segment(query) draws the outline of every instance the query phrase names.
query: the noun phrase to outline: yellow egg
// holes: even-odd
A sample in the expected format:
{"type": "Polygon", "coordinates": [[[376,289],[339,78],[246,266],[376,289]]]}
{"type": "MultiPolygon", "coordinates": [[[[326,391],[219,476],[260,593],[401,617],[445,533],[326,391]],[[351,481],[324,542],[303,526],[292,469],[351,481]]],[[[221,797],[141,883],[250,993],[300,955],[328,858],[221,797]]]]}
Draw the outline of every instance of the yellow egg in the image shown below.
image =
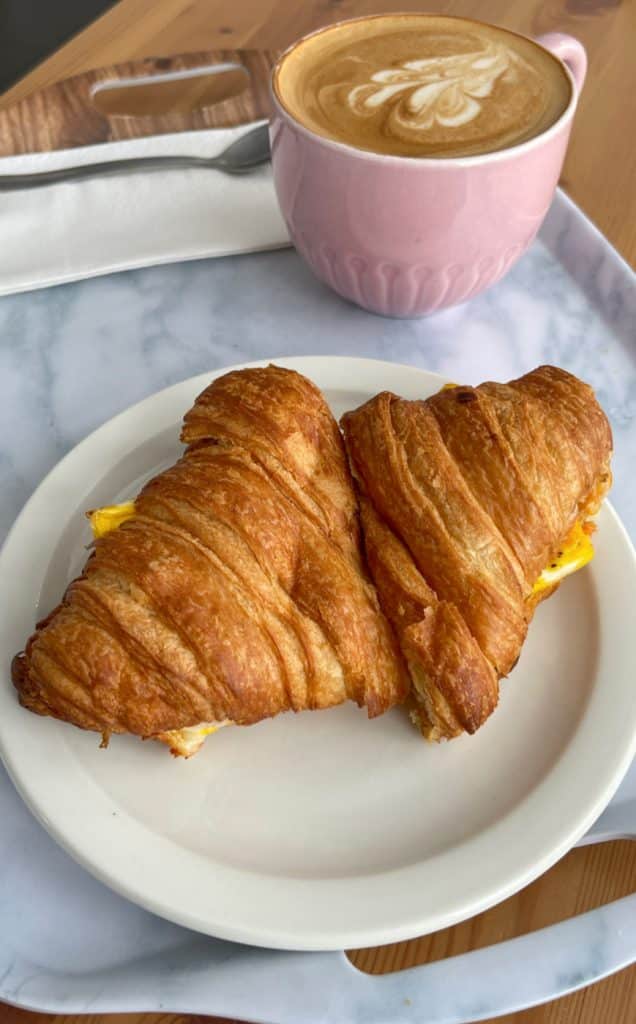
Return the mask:
{"type": "Polygon", "coordinates": [[[85,513],[89,519],[92,531],[95,539],[99,539],[133,517],[135,513],[135,502],[128,502],[117,505],[105,506],[85,513]]]}
{"type": "Polygon", "coordinates": [[[537,594],[559,582],[564,578],[587,564],[594,557],[594,549],[589,535],[583,522],[578,521],[571,531],[562,549],[553,560],[543,571],[533,587],[533,593],[537,594]]]}

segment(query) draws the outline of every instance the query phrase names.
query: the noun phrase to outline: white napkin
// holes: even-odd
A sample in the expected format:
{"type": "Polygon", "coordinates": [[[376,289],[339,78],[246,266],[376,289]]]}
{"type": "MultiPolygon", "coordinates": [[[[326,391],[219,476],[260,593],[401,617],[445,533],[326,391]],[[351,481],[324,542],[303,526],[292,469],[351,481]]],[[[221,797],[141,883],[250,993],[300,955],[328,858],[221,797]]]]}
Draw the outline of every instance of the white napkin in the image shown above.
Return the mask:
{"type": "MultiPolygon", "coordinates": [[[[282,247],[290,243],[276,200],[269,163],[249,174],[234,177],[218,171],[205,169],[154,171],[65,183],[17,192],[0,193],[0,294],[22,291],[141,266],[282,247]]],[[[235,128],[181,133],[53,152],[0,159],[0,174],[38,171],[129,156],[171,154],[216,155],[253,125],[235,128]]]]}

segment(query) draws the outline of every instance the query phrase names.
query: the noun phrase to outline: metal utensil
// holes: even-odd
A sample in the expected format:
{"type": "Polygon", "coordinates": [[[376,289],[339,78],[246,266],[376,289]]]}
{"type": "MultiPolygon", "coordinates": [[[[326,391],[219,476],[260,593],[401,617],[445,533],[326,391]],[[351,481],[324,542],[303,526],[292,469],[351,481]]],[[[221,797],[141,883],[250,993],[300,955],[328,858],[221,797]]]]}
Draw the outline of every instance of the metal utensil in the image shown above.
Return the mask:
{"type": "Polygon", "coordinates": [[[208,158],[186,155],[174,155],[128,158],[76,166],[41,172],[9,175],[0,175],[0,191],[14,191],[100,176],[135,173],[139,171],[194,168],[219,170],[229,174],[243,174],[268,161],[270,157],[270,148],[267,124],[263,124],[243,135],[215,157],[208,158]]]}

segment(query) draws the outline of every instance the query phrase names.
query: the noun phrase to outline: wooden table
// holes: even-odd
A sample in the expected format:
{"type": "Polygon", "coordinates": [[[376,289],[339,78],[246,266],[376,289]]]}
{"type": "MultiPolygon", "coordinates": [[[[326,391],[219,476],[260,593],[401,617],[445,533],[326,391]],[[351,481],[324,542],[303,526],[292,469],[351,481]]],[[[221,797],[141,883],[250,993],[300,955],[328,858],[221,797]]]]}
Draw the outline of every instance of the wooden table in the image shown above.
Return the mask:
{"type": "MultiPolygon", "coordinates": [[[[429,0],[424,9],[485,18],[532,35],[554,29],[572,32],[586,45],[591,64],[562,178],[562,185],[630,263],[636,264],[636,148],[632,137],[636,120],[636,62],[633,57],[633,41],[636,36],[636,4],[621,0],[481,0],[429,0]]],[[[37,88],[90,68],[134,58],[225,47],[281,48],[313,27],[358,14],[417,7],[410,0],[200,0],[124,0],[4,94],[0,104],[21,98],[37,88]]],[[[511,899],[465,923],[427,937],[374,950],[354,951],[351,958],[362,969],[378,973],[403,968],[483,946],[550,924],[636,890],[636,843],[617,842],[573,851],[543,877],[511,899]]],[[[498,1020],[510,1024],[625,1024],[636,1019],[636,966],[605,981],[557,1002],[498,1020]]],[[[43,1024],[44,1020],[70,1023],[71,1018],[53,1018],[0,1006],[0,1024],[43,1024]]],[[[123,1015],[109,1020],[115,1024],[175,1024],[179,1018],[162,1015],[123,1015]]],[[[108,1018],[75,1018],[101,1024],[108,1018]]]]}

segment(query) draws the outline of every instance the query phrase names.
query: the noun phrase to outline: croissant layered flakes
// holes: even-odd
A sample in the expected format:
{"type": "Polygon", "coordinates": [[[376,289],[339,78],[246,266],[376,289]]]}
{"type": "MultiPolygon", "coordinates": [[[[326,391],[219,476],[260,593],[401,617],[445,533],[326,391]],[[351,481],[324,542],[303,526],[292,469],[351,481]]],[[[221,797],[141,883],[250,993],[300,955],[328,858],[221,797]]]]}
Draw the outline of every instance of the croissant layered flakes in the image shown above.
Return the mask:
{"type": "Polygon", "coordinates": [[[186,415],[181,437],[188,449],[178,463],[149,482],[133,503],[92,517],[98,540],[81,577],[70,584],[59,606],[38,627],[13,665],[13,679],[24,707],[103,734],[126,733],[161,739],[176,753],[193,754],[208,733],[226,723],[251,724],[284,711],[325,708],[351,699],[375,717],[405,697],[409,682],[394,634],[381,611],[361,555],[357,506],[340,432],[319,390],[300,374],[273,366],[230,373],[212,382],[186,415]]]}
{"type": "Polygon", "coordinates": [[[517,662],[536,604],[553,593],[563,576],[586,562],[591,555],[589,516],[597,511],[611,482],[610,463],[612,440],[609,424],[590,387],[564,371],[553,367],[542,367],[508,384],[485,383],[478,387],[449,387],[426,401],[407,401],[385,391],[343,418],[342,425],[351,465],[360,490],[361,515],[367,559],[382,607],[394,628],[411,675],[411,716],[426,737],[436,739],[476,731],[497,705],[499,678],[508,674],[517,662]]]}

